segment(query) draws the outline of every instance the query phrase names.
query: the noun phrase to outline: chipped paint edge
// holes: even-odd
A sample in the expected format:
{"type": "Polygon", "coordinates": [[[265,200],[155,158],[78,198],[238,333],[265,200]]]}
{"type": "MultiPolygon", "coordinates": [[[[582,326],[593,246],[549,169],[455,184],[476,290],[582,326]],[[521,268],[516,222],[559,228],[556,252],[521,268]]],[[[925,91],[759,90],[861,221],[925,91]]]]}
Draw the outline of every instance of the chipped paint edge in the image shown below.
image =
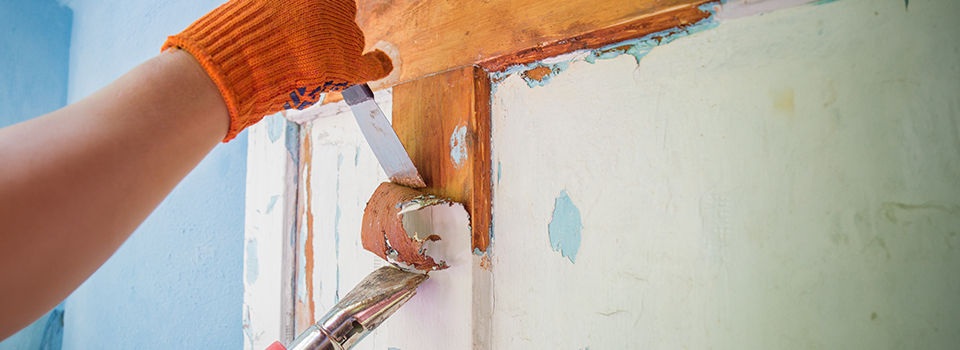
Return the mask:
{"type": "Polygon", "coordinates": [[[599,60],[611,59],[626,54],[633,56],[639,65],[642,58],[651,52],[653,48],[670,43],[675,40],[714,28],[719,25],[722,21],[767,13],[778,10],[805,5],[817,5],[832,2],[837,0],[725,0],[705,3],[697,7],[700,10],[711,14],[705,18],[694,23],[648,34],[638,38],[616,42],[599,48],[577,50],[527,63],[513,65],[499,71],[490,72],[492,89],[496,89],[498,83],[517,73],[530,88],[544,86],[568,68],[571,63],[583,61],[593,64],[599,60]],[[537,70],[536,74],[532,76],[529,72],[537,70]]]}

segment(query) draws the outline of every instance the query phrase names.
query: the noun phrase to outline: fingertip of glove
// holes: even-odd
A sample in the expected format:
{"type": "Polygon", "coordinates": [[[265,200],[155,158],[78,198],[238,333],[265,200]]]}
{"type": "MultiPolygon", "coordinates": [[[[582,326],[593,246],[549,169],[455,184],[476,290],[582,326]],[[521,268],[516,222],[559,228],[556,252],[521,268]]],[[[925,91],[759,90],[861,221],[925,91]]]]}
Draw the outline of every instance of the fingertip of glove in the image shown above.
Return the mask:
{"type": "Polygon", "coordinates": [[[365,81],[373,81],[381,79],[389,75],[393,68],[392,60],[386,53],[378,49],[367,53],[361,56],[361,75],[365,81]]]}

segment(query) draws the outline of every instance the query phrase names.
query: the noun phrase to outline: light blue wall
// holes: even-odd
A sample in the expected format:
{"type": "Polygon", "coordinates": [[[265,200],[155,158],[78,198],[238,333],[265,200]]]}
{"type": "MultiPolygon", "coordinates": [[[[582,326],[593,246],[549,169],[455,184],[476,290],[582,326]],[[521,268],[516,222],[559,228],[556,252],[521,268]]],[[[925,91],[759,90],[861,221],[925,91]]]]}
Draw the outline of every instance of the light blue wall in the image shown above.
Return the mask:
{"type": "MultiPolygon", "coordinates": [[[[0,128],[47,113],[61,107],[66,103],[68,57],[72,16],[70,9],[62,6],[53,0],[20,0],[16,1],[0,1],[0,128]]],[[[55,349],[59,347],[62,321],[62,306],[52,313],[45,315],[23,330],[0,343],[0,350],[15,349],[55,349]]]]}
{"type": "Polygon", "coordinates": [[[63,106],[66,102],[68,57],[72,16],[70,9],[60,5],[54,0],[10,0],[0,2],[0,85],[0,127],[5,126],[47,113],[63,106]]]}
{"type": "MultiPolygon", "coordinates": [[[[242,252],[246,146],[246,132],[235,140],[218,146],[173,192],[110,259],[66,301],[63,349],[233,349],[242,347],[241,318],[242,292],[242,252]]],[[[157,54],[166,36],[179,32],[193,21],[219,5],[220,1],[175,0],[171,1],[134,0],[75,0],[67,2],[74,12],[70,64],[68,100],[73,103],[102,87],[143,61],[157,54]]]]}

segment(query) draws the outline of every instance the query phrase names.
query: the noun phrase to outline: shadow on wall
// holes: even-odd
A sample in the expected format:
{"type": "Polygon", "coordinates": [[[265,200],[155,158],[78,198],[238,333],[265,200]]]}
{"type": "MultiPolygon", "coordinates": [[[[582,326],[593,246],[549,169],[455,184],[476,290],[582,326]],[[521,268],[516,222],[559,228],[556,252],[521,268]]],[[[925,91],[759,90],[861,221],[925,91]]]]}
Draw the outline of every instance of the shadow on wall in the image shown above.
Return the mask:
{"type": "MultiPolygon", "coordinates": [[[[4,127],[48,113],[64,106],[66,102],[69,53],[73,14],[72,10],[53,0],[20,0],[0,2],[0,41],[3,45],[0,55],[0,97],[0,127],[4,127]]],[[[62,304],[16,334],[0,342],[0,350],[11,349],[61,349],[64,309],[62,304]]]]}

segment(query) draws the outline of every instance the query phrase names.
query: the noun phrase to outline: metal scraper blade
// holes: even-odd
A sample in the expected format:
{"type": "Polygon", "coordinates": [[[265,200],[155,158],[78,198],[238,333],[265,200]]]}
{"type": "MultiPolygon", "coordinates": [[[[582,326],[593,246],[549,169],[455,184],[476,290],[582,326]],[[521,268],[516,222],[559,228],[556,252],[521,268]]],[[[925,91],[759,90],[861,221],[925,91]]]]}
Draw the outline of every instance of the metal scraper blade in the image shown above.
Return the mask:
{"type": "Polygon", "coordinates": [[[357,84],[349,87],[342,92],[342,96],[351,108],[359,126],[364,136],[384,170],[392,182],[413,188],[427,187],[424,182],[388,120],[373,98],[373,94],[367,84],[357,84]]]}

